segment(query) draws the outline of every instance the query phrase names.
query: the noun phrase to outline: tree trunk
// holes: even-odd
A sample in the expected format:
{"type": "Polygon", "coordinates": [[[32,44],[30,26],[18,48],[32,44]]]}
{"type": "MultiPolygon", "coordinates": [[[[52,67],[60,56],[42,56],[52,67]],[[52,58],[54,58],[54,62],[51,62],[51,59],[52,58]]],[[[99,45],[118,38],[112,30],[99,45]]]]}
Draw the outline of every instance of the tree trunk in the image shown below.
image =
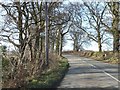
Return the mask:
{"type": "Polygon", "coordinates": [[[74,39],[73,47],[73,51],[75,51],[75,45],[76,47],[75,42],[75,41],[74,39]]]}
{"type": "Polygon", "coordinates": [[[60,31],[58,29],[57,33],[56,46],[56,53],[59,54],[59,49],[60,41],[59,43],[60,37],[60,31]]]}
{"type": "Polygon", "coordinates": [[[35,32],[36,37],[35,38],[34,51],[34,58],[36,61],[37,56],[38,58],[39,48],[39,44],[40,34],[37,26],[36,30],[36,34],[35,32]]]}
{"type": "Polygon", "coordinates": [[[119,35],[118,31],[115,31],[115,34],[112,36],[114,37],[113,44],[113,52],[119,52],[119,35]]]}
{"type": "Polygon", "coordinates": [[[26,47],[26,43],[24,39],[23,38],[23,32],[24,34],[22,27],[22,23],[23,25],[22,21],[23,17],[22,19],[22,11],[21,13],[22,10],[21,9],[20,2],[18,2],[14,3],[18,6],[17,11],[18,9],[18,20],[17,25],[18,23],[19,36],[19,41],[20,45],[19,49],[21,64],[23,62],[24,56],[23,58],[24,54],[25,48],[26,47]]]}
{"type": "Polygon", "coordinates": [[[113,38],[114,38],[113,43],[113,52],[119,52],[119,29],[118,31],[119,23],[119,2],[113,2],[111,7],[112,9],[113,19],[112,26],[113,38]]]}
{"type": "Polygon", "coordinates": [[[74,48],[75,46],[75,51],[77,51],[78,53],[79,49],[79,45],[78,40],[76,35],[75,37],[75,41],[73,42],[75,42],[74,46],[75,44],[74,48]]]}
{"type": "Polygon", "coordinates": [[[54,52],[54,44],[55,42],[53,40],[52,44],[51,48],[53,49],[50,51],[54,52]]]}
{"type": "Polygon", "coordinates": [[[99,52],[102,52],[102,46],[100,34],[99,32],[98,37],[98,46],[99,52]]]}
{"type": "Polygon", "coordinates": [[[60,45],[59,52],[59,56],[62,56],[62,48],[63,40],[63,36],[64,35],[60,34],[60,45]]]}

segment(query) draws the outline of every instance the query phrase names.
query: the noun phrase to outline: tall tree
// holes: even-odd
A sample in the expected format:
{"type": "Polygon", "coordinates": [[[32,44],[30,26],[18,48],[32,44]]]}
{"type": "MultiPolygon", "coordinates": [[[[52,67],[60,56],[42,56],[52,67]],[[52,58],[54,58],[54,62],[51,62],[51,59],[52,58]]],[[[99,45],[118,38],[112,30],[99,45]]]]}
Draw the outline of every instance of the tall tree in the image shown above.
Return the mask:
{"type": "Polygon", "coordinates": [[[119,28],[120,18],[120,6],[119,8],[120,3],[118,2],[109,2],[108,5],[112,14],[112,27],[111,31],[113,35],[113,51],[115,52],[119,52],[119,45],[120,41],[119,43],[120,38],[119,34],[120,32],[119,28]]]}
{"type": "Polygon", "coordinates": [[[84,3],[84,5],[88,8],[89,14],[88,16],[86,12],[86,15],[88,19],[89,25],[90,23],[90,28],[92,29],[93,28],[95,30],[96,36],[91,34],[88,35],[92,40],[98,43],[98,46],[99,52],[102,52],[102,44],[104,40],[102,42],[103,37],[105,33],[106,32],[102,29],[104,29],[102,24],[101,23],[102,18],[103,20],[104,13],[106,9],[106,5],[103,6],[102,4],[98,3],[93,3],[87,4],[89,3],[84,3]]]}
{"type": "Polygon", "coordinates": [[[83,46],[84,48],[84,44],[86,46],[90,44],[89,39],[87,36],[87,35],[83,30],[78,28],[74,25],[73,26],[72,25],[69,33],[71,37],[70,41],[71,39],[73,42],[73,50],[75,51],[79,51],[84,50],[83,46]]]}

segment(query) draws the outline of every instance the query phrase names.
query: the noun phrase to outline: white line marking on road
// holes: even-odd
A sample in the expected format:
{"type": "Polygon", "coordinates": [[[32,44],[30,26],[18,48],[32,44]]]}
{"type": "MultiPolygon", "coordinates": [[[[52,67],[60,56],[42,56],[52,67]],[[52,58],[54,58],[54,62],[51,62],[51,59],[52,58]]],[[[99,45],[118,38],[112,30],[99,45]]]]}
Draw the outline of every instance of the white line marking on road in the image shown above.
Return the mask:
{"type": "MultiPolygon", "coordinates": [[[[119,80],[108,73],[103,70],[101,71],[115,80],[119,82],[120,82],[119,80]]],[[[94,68],[98,68],[94,65],[90,64],[88,64],[94,67],[94,68]]]]}
{"type": "Polygon", "coordinates": [[[104,71],[103,72],[115,80],[119,82],[120,82],[119,80],[108,73],[104,71]]]}
{"type": "Polygon", "coordinates": [[[88,64],[91,66],[95,68],[98,68],[94,65],[92,64],[88,64]]]}
{"type": "MultiPolygon", "coordinates": [[[[118,79],[108,73],[103,70],[100,69],[101,71],[110,77],[119,82],[120,82],[118,79]]],[[[88,64],[91,66],[95,68],[97,68],[95,65],[91,64],[88,64]]],[[[84,60],[83,62],[85,62],[84,60]]],[[[100,68],[98,68],[98,69],[99,69],[100,68]]]]}
{"type": "Polygon", "coordinates": [[[96,66],[91,64],[89,65],[94,66],[92,67],[96,68],[96,66]]]}

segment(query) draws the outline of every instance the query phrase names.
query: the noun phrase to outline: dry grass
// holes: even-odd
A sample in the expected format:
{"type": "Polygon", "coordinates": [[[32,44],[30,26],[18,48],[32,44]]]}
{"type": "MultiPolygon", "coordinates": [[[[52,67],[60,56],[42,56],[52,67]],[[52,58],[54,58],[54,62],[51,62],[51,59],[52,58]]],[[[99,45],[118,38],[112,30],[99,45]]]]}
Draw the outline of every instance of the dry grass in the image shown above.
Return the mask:
{"type": "MultiPolygon", "coordinates": [[[[74,52],[76,51],[68,51],[68,55],[69,54],[81,55],[79,56],[81,56],[90,58],[101,61],[106,63],[117,64],[119,63],[120,65],[120,53],[115,52],[114,54],[112,51],[99,52],[87,51],[74,52]]],[[[67,51],[65,52],[66,54],[67,52],[67,51]]]]}
{"type": "Polygon", "coordinates": [[[41,77],[40,76],[43,71],[48,71],[56,68],[58,65],[60,57],[56,56],[58,55],[53,54],[49,54],[49,67],[47,67],[45,66],[44,68],[44,56],[40,59],[38,63],[37,64],[35,60],[31,62],[27,59],[25,60],[28,61],[21,65],[12,65],[19,61],[17,57],[16,59],[17,55],[14,59],[14,57],[12,58],[4,57],[3,60],[3,77],[4,75],[3,79],[2,88],[10,88],[23,87],[33,78],[37,77],[41,77]]]}

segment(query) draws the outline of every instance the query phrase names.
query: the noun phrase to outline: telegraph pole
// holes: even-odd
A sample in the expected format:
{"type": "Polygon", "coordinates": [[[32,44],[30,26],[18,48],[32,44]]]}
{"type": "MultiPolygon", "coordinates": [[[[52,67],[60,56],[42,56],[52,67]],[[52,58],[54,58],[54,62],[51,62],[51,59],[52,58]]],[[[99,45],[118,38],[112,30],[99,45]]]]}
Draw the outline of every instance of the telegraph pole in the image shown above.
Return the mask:
{"type": "Polygon", "coordinates": [[[48,63],[49,55],[48,42],[48,11],[47,0],[45,3],[45,63],[47,67],[48,65],[49,61],[48,63]]]}

